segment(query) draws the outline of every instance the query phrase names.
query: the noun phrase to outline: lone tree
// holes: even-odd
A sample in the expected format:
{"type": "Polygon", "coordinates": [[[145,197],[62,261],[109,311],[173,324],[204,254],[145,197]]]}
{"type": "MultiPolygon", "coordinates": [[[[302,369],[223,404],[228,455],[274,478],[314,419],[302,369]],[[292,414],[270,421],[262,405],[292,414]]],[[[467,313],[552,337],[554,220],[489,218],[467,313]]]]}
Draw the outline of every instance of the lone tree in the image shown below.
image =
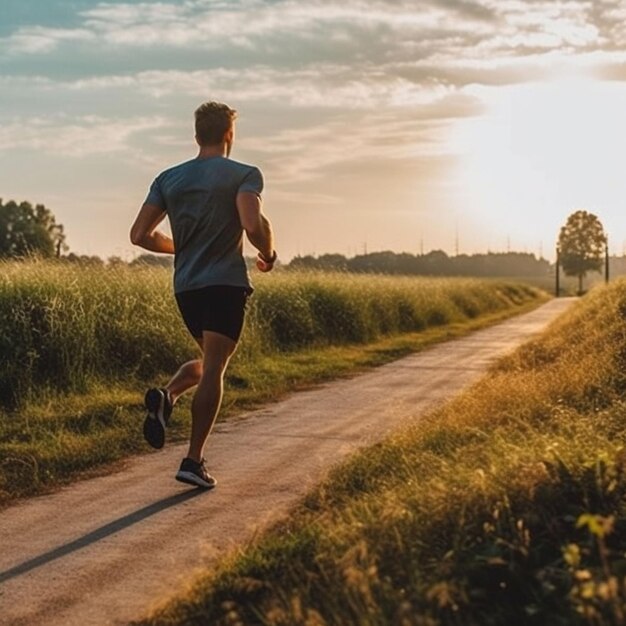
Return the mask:
{"type": "Polygon", "coordinates": [[[34,206],[27,202],[22,202],[18,204],[14,201],[10,201],[4,204],[0,198],[0,258],[17,258],[35,254],[45,257],[60,256],[61,250],[66,250],[64,230],[62,224],[57,224],[54,216],[51,211],[41,204],[34,206]]]}
{"type": "Polygon", "coordinates": [[[578,293],[583,294],[583,279],[589,271],[600,271],[602,266],[602,259],[607,241],[602,224],[596,215],[583,210],[578,210],[569,216],[565,224],[561,229],[558,242],[560,254],[560,262],[566,275],[578,277],[579,283],[578,293]]]}

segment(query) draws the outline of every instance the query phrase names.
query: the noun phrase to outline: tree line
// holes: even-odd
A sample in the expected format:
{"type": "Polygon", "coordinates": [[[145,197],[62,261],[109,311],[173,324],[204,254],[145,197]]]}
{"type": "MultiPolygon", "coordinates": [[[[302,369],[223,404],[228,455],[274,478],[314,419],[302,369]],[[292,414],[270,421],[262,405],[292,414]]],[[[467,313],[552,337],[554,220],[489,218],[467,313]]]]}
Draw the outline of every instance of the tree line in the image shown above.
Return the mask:
{"type": "MultiPolygon", "coordinates": [[[[555,269],[546,259],[524,252],[491,252],[480,254],[448,256],[443,250],[435,250],[424,254],[398,253],[391,251],[374,252],[349,258],[341,254],[299,255],[283,266],[288,270],[317,270],[404,275],[514,277],[543,277],[555,269]]],[[[93,265],[104,265],[105,261],[97,256],[71,254],[63,255],[68,249],[63,225],[57,222],[52,212],[42,204],[33,205],[26,201],[18,203],[12,200],[5,203],[0,198],[0,258],[18,258],[36,255],[45,258],[56,257],[65,261],[93,265]]],[[[570,216],[560,232],[558,242],[559,261],[566,274],[579,277],[579,290],[582,294],[583,280],[587,273],[601,270],[608,239],[597,216],[580,209],[570,216]]],[[[172,266],[172,257],[160,255],[143,254],[127,264],[121,257],[109,257],[107,266],[132,265],[172,266]]],[[[619,274],[624,273],[624,263],[614,256],[610,263],[619,274]]],[[[245,259],[249,266],[254,265],[254,259],[245,259]]]]}
{"type": "Polygon", "coordinates": [[[345,271],[359,273],[377,273],[403,275],[464,276],[545,276],[550,270],[550,263],[544,258],[539,259],[533,254],[524,252],[490,253],[450,256],[439,249],[426,254],[396,253],[391,251],[375,252],[348,258],[340,254],[324,254],[317,257],[311,255],[297,256],[287,265],[287,269],[308,269],[345,271]]]}

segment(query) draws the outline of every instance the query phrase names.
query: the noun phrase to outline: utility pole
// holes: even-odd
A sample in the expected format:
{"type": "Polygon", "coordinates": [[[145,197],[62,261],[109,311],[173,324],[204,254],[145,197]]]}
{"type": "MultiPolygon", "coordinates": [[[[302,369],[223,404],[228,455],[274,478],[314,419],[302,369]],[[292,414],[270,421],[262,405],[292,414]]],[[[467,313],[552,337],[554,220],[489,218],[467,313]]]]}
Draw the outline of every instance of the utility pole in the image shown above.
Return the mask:
{"type": "Polygon", "coordinates": [[[605,283],[609,283],[609,252],[608,239],[608,235],[606,239],[605,256],[605,283]]]}
{"type": "Polygon", "coordinates": [[[558,298],[560,295],[560,248],[557,244],[556,253],[556,275],[555,296],[558,298]]]}

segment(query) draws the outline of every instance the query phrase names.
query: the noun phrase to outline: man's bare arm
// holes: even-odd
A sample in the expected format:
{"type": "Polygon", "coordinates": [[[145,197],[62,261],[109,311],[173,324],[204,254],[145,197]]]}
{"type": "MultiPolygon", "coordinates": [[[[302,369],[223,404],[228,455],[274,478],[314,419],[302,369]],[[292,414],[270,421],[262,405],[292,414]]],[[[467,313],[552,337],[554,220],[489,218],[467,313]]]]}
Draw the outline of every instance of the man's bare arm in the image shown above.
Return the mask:
{"type": "Polygon", "coordinates": [[[242,192],[237,193],[236,203],[241,223],[251,244],[260,252],[261,256],[265,261],[273,258],[275,253],[273,232],[270,221],[263,213],[259,196],[252,192],[242,192]]]}
{"type": "Polygon", "coordinates": [[[174,244],[171,238],[156,230],[158,226],[163,220],[165,216],[165,212],[160,208],[150,204],[144,204],[140,210],[131,228],[130,235],[130,239],[132,243],[152,252],[174,254],[174,244]]]}

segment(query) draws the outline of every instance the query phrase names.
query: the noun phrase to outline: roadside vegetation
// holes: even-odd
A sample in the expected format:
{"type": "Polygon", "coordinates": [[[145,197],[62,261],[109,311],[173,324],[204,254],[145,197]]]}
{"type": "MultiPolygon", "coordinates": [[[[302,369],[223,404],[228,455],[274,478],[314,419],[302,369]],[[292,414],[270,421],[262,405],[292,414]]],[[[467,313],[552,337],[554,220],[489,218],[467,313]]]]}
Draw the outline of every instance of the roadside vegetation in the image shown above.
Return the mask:
{"type": "Polygon", "coordinates": [[[448,625],[623,625],[626,618],[626,280],[592,292],[539,337],[500,362],[486,378],[440,410],[380,444],[359,453],[337,469],[295,510],[293,516],[227,559],[184,594],[144,622],[142,626],[263,624],[275,626],[373,625],[425,626],[448,625]]]}
{"type": "MultiPolygon", "coordinates": [[[[164,384],[182,361],[197,357],[197,348],[184,329],[171,294],[171,271],[162,268],[94,267],[52,262],[2,262],[0,273],[0,502],[35,493],[80,473],[145,448],[141,436],[143,390],[147,385],[164,384]]],[[[224,415],[275,398],[288,391],[396,358],[435,341],[449,338],[533,306],[547,297],[541,291],[524,285],[469,279],[433,279],[290,272],[254,278],[257,289],[251,301],[244,339],[228,371],[224,415]]],[[[182,409],[176,411],[169,438],[178,439],[189,431],[184,401],[182,409]]]]}

